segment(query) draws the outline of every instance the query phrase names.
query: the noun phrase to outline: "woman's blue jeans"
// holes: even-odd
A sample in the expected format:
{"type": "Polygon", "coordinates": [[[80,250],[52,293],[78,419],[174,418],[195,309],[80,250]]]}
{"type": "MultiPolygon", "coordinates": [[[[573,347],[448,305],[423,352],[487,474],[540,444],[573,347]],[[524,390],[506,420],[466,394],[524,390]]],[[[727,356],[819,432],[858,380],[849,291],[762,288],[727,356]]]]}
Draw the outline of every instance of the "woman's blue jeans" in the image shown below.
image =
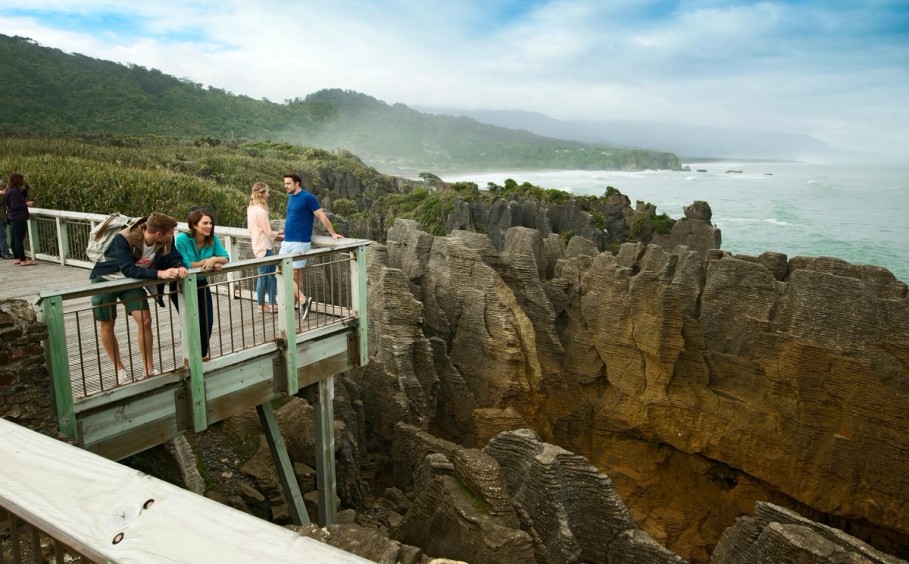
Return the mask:
{"type": "MultiPolygon", "coordinates": [[[[257,305],[265,305],[265,296],[267,292],[269,300],[268,303],[272,305],[276,305],[276,295],[277,283],[275,275],[277,265],[259,266],[258,271],[259,276],[256,283],[257,297],[257,305]]],[[[272,256],[273,250],[266,250],[265,257],[272,256]]]]}

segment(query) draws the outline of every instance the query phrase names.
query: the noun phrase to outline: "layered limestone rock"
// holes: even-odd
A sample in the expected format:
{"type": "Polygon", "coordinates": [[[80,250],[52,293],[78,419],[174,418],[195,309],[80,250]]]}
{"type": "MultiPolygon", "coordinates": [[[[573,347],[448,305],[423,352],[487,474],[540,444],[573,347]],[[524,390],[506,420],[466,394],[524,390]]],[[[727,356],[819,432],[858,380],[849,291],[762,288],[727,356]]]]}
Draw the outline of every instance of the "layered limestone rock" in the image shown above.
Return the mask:
{"type": "Polygon", "coordinates": [[[437,438],[410,425],[401,424],[396,427],[393,456],[403,488],[415,488],[415,499],[400,525],[392,531],[392,537],[403,543],[419,546],[427,553],[472,562],[685,562],[682,558],[668,551],[639,529],[615,492],[609,479],[581,457],[542,442],[529,430],[501,433],[482,450],[470,449],[437,438]],[[417,482],[408,481],[408,476],[420,476],[417,482]]]}
{"type": "MultiPolygon", "coordinates": [[[[505,231],[501,252],[482,234],[460,231],[446,237],[430,237],[413,222],[397,221],[388,234],[388,247],[371,246],[369,268],[371,364],[354,378],[374,447],[392,442],[394,424],[401,420],[467,446],[481,447],[497,431],[530,427],[545,441],[582,455],[611,477],[635,520],[664,546],[695,561],[705,561],[723,531],[761,499],[796,510],[810,518],[836,523],[893,551],[906,546],[909,535],[909,448],[903,440],[909,430],[909,311],[905,286],[881,269],[851,265],[831,259],[784,258],[776,254],[739,258],[717,250],[626,243],[615,257],[576,236],[564,251],[558,237],[522,227],[505,231]]],[[[706,221],[695,206],[688,221],[706,221]]],[[[449,490],[440,484],[436,496],[449,490]]]]}
{"type": "Polygon", "coordinates": [[[734,526],[726,530],[710,559],[711,564],[748,564],[756,562],[846,562],[858,564],[896,564],[904,561],[881,552],[841,531],[803,518],[795,513],[768,503],[757,502],[754,517],[739,518],[734,526]]]}

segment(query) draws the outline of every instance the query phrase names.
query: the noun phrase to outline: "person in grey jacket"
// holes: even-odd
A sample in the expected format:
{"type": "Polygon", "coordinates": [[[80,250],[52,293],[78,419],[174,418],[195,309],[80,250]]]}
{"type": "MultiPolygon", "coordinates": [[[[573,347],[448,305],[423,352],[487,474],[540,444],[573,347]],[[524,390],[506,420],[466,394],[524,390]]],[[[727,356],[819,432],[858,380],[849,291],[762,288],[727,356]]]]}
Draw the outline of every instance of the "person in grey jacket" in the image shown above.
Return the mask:
{"type": "MultiPolygon", "coordinates": [[[[174,246],[174,232],[177,222],[174,218],[154,211],[149,216],[122,230],[113,239],[103,258],[96,263],[90,274],[91,283],[130,278],[157,280],[175,280],[184,278],[188,275],[181,256],[174,246]]],[[[143,360],[145,374],[137,378],[156,375],[153,356],[153,335],[147,294],[144,288],[132,288],[92,296],[94,318],[99,324],[101,343],[116,370],[118,383],[125,384],[134,379],[121,360],[119,346],[114,330],[117,314],[116,301],[122,302],[126,311],[136,322],[138,347],[143,360]]]]}

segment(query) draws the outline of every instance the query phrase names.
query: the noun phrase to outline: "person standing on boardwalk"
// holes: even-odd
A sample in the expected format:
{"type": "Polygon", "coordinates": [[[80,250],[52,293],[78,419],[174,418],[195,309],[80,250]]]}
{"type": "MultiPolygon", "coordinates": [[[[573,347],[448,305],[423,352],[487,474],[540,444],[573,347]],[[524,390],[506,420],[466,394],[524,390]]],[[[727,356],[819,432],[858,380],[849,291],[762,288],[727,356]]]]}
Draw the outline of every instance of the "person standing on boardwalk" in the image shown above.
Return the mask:
{"type": "Polygon", "coordinates": [[[15,264],[22,266],[30,266],[39,264],[25,257],[24,243],[29,217],[30,217],[28,208],[34,203],[27,196],[27,185],[22,174],[17,171],[10,174],[4,197],[4,201],[6,212],[6,217],[10,222],[12,249],[15,264]]]}
{"type": "MultiPolygon", "coordinates": [[[[90,274],[90,281],[94,283],[131,278],[155,280],[173,280],[186,278],[187,274],[182,258],[173,245],[173,236],[177,222],[174,218],[154,211],[148,216],[121,230],[113,239],[103,258],[96,263],[90,274]]],[[[125,384],[131,381],[132,377],[122,362],[118,341],[114,333],[114,326],[117,315],[116,302],[121,300],[126,311],[136,322],[138,348],[144,364],[145,377],[158,374],[154,367],[153,354],[153,335],[148,301],[145,288],[131,288],[92,296],[94,318],[99,323],[101,343],[116,370],[118,383],[125,384]]]]}
{"type": "MultiPolygon", "coordinates": [[[[336,240],[344,237],[335,232],[331,223],[315,196],[302,189],[300,176],[294,173],[284,174],[284,188],[288,196],[287,209],[283,240],[280,247],[280,254],[308,251],[312,247],[311,240],[314,219],[318,218],[331,236],[336,240]]],[[[293,271],[295,302],[301,306],[301,319],[306,319],[313,300],[305,296],[303,289],[303,269],[306,264],[306,258],[293,261],[293,271]]]]}
{"type": "MultiPolygon", "coordinates": [[[[218,237],[214,233],[215,227],[213,211],[203,208],[194,208],[189,213],[186,221],[191,233],[181,233],[176,237],[175,246],[182,257],[185,268],[201,268],[206,272],[220,271],[223,265],[228,262],[229,256],[218,237]]],[[[209,343],[213,327],[214,313],[212,294],[205,275],[198,275],[197,280],[197,290],[202,357],[204,361],[210,358],[209,343]]]]}
{"type": "Polygon", "coordinates": [[[8,259],[13,258],[8,244],[7,223],[5,196],[6,184],[3,179],[0,179],[0,259],[8,259]]]}
{"type": "MultiPolygon", "coordinates": [[[[268,209],[269,188],[266,183],[260,182],[253,185],[247,210],[247,224],[250,234],[253,253],[257,259],[274,255],[274,240],[283,233],[283,229],[273,233],[269,220],[268,209]]],[[[274,274],[276,270],[276,265],[258,266],[258,276],[256,285],[258,310],[266,312],[277,312],[276,295],[277,282],[274,274]],[[268,305],[265,304],[266,293],[268,298],[268,305]]]]}

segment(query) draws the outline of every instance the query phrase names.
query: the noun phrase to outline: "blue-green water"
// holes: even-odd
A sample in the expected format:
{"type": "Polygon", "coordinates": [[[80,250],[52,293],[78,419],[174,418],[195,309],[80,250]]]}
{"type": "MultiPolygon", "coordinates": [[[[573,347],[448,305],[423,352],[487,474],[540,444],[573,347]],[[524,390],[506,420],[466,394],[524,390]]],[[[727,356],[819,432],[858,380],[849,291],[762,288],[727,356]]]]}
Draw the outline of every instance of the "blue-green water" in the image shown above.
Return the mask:
{"type": "Polygon", "coordinates": [[[503,172],[448,175],[442,178],[447,181],[470,180],[484,188],[489,181],[501,185],[509,177],[520,183],[527,181],[542,187],[563,189],[579,194],[602,195],[608,185],[617,188],[634,202],[639,200],[656,204],[658,212],[677,218],[683,217],[683,207],[697,200],[708,201],[713,213],[712,223],[722,230],[722,248],[737,253],[756,255],[766,251],[782,252],[790,256],[832,256],[857,264],[873,264],[887,268],[900,280],[909,283],[909,165],[838,165],[792,163],[714,162],[710,163],[688,163],[692,172],[652,171],[639,172],[591,171],[503,172]],[[725,171],[742,170],[740,174],[725,171]]]}

